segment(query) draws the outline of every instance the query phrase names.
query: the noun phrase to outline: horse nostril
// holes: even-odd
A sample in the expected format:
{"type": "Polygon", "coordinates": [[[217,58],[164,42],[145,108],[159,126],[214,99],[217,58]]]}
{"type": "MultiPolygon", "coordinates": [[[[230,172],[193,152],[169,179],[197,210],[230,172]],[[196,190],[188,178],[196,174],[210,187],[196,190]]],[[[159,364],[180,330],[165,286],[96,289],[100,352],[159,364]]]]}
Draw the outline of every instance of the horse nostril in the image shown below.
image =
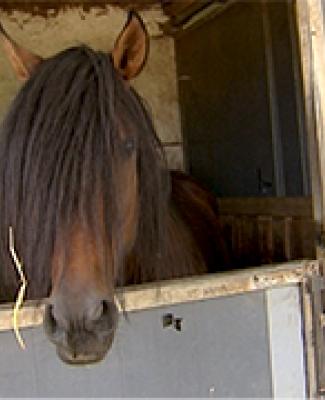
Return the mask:
{"type": "Polygon", "coordinates": [[[54,342],[57,343],[63,343],[65,334],[63,329],[58,325],[57,321],[54,316],[53,309],[53,305],[47,305],[45,309],[44,320],[44,324],[43,324],[45,332],[50,339],[54,342]]]}
{"type": "Polygon", "coordinates": [[[104,301],[101,301],[93,307],[88,313],[89,319],[93,321],[100,319],[104,312],[104,301]]]}
{"type": "Polygon", "coordinates": [[[117,308],[114,302],[105,300],[102,301],[103,313],[102,311],[103,316],[108,316],[108,315],[113,317],[114,316],[117,314],[117,308]]]}
{"type": "Polygon", "coordinates": [[[98,304],[90,316],[92,316],[91,320],[94,324],[96,332],[98,333],[98,331],[108,332],[115,329],[117,320],[117,313],[118,315],[117,309],[113,301],[107,300],[102,300],[99,305],[98,304]]]}
{"type": "Polygon", "coordinates": [[[45,309],[44,320],[44,324],[46,331],[47,334],[52,335],[53,332],[55,331],[57,324],[53,314],[53,306],[51,305],[47,305],[45,309]]]}
{"type": "Polygon", "coordinates": [[[89,310],[88,314],[88,318],[93,321],[97,321],[108,316],[115,313],[115,308],[116,308],[114,303],[108,300],[102,300],[91,309],[89,310]]]}
{"type": "Polygon", "coordinates": [[[104,315],[112,311],[112,305],[113,303],[109,301],[105,300],[102,301],[103,313],[104,315]]]}

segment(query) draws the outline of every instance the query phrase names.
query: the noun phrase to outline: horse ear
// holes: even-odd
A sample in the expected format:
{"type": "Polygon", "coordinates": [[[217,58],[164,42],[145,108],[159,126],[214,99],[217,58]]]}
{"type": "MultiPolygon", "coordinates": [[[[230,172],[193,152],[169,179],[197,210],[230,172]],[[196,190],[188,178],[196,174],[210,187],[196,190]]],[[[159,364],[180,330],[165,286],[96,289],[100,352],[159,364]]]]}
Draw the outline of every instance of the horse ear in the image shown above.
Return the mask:
{"type": "Polygon", "coordinates": [[[28,79],[35,68],[42,60],[42,58],[36,55],[20,46],[13,40],[9,36],[4,29],[0,22],[0,38],[2,42],[7,56],[10,61],[15,72],[17,76],[20,80],[24,81],[28,79]]]}
{"type": "Polygon", "coordinates": [[[116,41],[112,53],[113,60],[116,70],[118,70],[124,79],[129,80],[137,76],[141,71],[145,64],[149,49],[149,36],[141,17],[133,11],[130,10],[127,21],[116,41]]]}

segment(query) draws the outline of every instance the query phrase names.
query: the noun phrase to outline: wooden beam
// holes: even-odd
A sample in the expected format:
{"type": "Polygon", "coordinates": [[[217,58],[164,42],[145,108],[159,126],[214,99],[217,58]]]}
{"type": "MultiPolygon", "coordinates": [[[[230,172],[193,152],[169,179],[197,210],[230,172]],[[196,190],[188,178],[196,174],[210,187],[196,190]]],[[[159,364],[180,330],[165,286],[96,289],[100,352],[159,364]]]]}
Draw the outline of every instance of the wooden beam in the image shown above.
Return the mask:
{"type": "Polygon", "coordinates": [[[303,79],[303,88],[304,92],[305,108],[312,179],[313,207],[315,221],[316,221],[319,239],[319,245],[317,250],[318,258],[325,259],[325,48],[324,9],[322,0],[298,0],[296,3],[296,19],[300,44],[301,64],[303,79]]]}
{"type": "Polygon", "coordinates": [[[217,200],[218,210],[221,215],[228,215],[237,216],[241,215],[246,216],[290,217],[311,218],[312,216],[312,202],[310,197],[299,197],[267,198],[260,197],[258,198],[221,198],[217,200]]]}
{"type": "Polygon", "coordinates": [[[160,0],[37,0],[33,1],[25,0],[0,0],[0,10],[8,12],[21,11],[29,13],[33,15],[39,15],[46,16],[49,10],[53,10],[57,11],[70,8],[81,7],[86,11],[94,7],[106,8],[106,6],[111,5],[120,7],[126,9],[144,10],[149,8],[154,5],[161,6],[160,0]]]}
{"type": "Polygon", "coordinates": [[[160,0],[31,0],[33,1],[25,0],[1,0],[0,6],[4,5],[16,7],[27,5],[42,5],[45,7],[52,7],[54,3],[57,7],[63,6],[88,5],[99,4],[103,6],[113,4],[118,5],[124,7],[141,7],[156,3],[156,4],[160,4],[160,0]]]}
{"type": "Polygon", "coordinates": [[[197,6],[199,1],[195,0],[187,0],[169,1],[165,2],[167,1],[162,0],[162,5],[165,12],[165,13],[171,17],[174,17],[180,14],[185,10],[190,7],[191,7],[195,4],[197,6]]]}
{"type": "MultiPolygon", "coordinates": [[[[325,12],[323,0],[296,0],[296,18],[300,44],[301,61],[305,106],[312,177],[312,183],[314,218],[317,224],[319,239],[317,249],[317,258],[321,260],[320,264],[324,266],[325,256],[325,28],[324,24],[325,12]]],[[[323,327],[321,323],[321,317],[323,310],[323,299],[318,299],[318,309],[313,311],[313,334],[316,378],[316,382],[312,382],[310,397],[320,397],[320,392],[325,393],[325,357],[323,327]]],[[[316,294],[313,290],[313,284],[310,285],[312,303],[314,303],[316,294]]],[[[317,281],[322,287],[316,287],[316,292],[323,288],[323,281],[317,281]]]]}
{"type": "MultiPolygon", "coordinates": [[[[165,2],[162,0],[162,7],[166,15],[170,17],[170,26],[176,27],[181,25],[186,22],[197,13],[210,5],[215,1],[211,0],[181,0],[165,2]]],[[[220,2],[225,2],[222,0],[220,0],[220,2]]]]}
{"type": "MultiPolygon", "coordinates": [[[[289,284],[300,284],[306,276],[312,273],[318,267],[314,262],[299,261],[243,270],[223,273],[203,275],[198,277],[192,277],[139,285],[135,285],[119,289],[116,296],[122,300],[126,311],[130,312],[177,304],[204,300],[243,293],[252,292],[269,288],[285,286],[289,284]]],[[[33,327],[41,324],[43,320],[44,308],[46,300],[44,302],[36,301],[27,301],[19,313],[18,322],[20,328],[33,327]]],[[[0,305],[0,331],[9,330],[13,328],[13,304],[0,305]]]]}

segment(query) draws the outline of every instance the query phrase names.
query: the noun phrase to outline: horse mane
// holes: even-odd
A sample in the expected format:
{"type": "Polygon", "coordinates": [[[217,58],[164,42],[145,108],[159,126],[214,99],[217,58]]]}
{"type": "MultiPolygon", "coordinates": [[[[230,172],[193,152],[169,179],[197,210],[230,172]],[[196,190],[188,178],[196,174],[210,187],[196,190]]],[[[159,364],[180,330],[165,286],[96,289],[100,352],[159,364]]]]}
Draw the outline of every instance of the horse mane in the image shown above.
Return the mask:
{"type": "MultiPolygon", "coordinates": [[[[28,282],[28,297],[40,298],[48,295],[51,281],[51,262],[55,242],[59,236],[68,254],[70,241],[65,236],[65,228],[71,226],[77,217],[96,239],[96,247],[105,254],[105,247],[117,232],[115,216],[119,199],[115,190],[118,174],[113,165],[113,156],[119,157],[120,137],[118,131],[119,116],[127,121],[136,140],[138,155],[137,163],[140,194],[140,214],[136,246],[141,273],[145,277],[159,274],[160,262],[152,262],[163,257],[166,245],[166,220],[169,192],[169,177],[161,144],[156,135],[151,119],[140,98],[118,75],[109,56],[100,52],[95,52],[84,45],[66,50],[42,63],[22,88],[13,102],[0,130],[1,139],[0,152],[0,255],[1,259],[0,278],[0,299],[12,299],[18,285],[18,278],[9,255],[8,228],[13,227],[17,252],[23,261],[28,282]],[[100,233],[97,215],[98,196],[104,196],[104,234],[100,233]]],[[[123,282],[123,269],[119,278],[123,282]]]]}

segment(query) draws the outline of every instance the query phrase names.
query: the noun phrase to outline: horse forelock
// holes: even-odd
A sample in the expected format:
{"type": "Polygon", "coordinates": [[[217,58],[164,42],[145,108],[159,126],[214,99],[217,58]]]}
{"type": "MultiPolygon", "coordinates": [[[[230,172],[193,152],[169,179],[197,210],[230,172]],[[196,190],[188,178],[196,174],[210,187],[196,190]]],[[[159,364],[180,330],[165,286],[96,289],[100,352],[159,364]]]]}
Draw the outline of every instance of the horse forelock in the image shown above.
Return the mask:
{"type": "MultiPolygon", "coordinates": [[[[94,236],[99,250],[105,252],[105,247],[115,233],[115,217],[120,194],[114,191],[119,178],[119,172],[114,166],[114,158],[118,158],[121,138],[119,126],[124,124],[136,140],[140,215],[136,247],[141,248],[141,259],[155,257],[163,250],[165,233],[164,222],[168,199],[168,175],[161,145],[155,133],[152,122],[139,96],[123,82],[114,69],[111,59],[105,54],[82,46],[67,50],[43,62],[19,92],[10,109],[1,127],[0,167],[0,204],[1,238],[0,298],[12,293],[17,286],[17,276],[11,262],[8,247],[8,236],[9,226],[13,227],[18,252],[23,260],[29,285],[29,297],[46,296],[50,287],[51,265],[55,242],[59,233],[68,253],[69,240],[67,228],[78,218],[94,236]],[[103,224],[98,219],[98,198],[103,199],[104,233],[98,226],[103,224]]],[[[145,269],[148,263],[140,263],[144,276],[152,272],[145,269]]]]}

